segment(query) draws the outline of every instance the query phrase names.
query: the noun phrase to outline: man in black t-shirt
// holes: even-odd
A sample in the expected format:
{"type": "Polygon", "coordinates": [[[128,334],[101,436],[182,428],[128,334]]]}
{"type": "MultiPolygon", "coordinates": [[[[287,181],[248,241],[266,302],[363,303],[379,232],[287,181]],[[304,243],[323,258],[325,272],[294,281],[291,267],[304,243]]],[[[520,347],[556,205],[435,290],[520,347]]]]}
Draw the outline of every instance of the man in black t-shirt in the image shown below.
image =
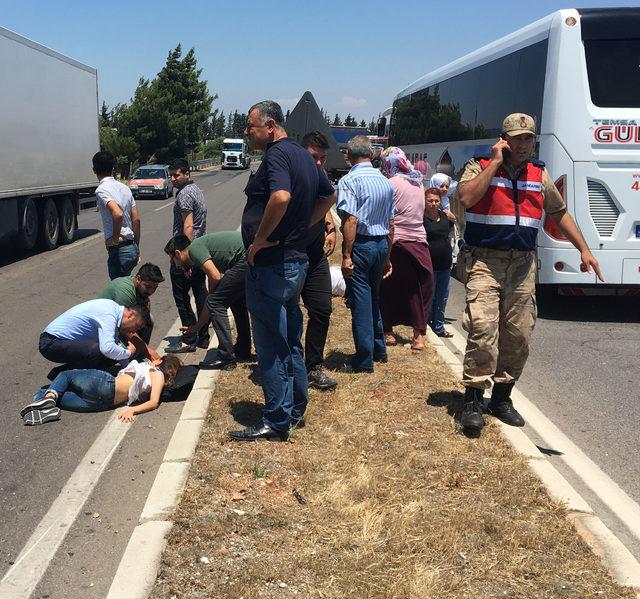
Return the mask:
{"type": "MultiPolygon", "coordinates": [[[[321,390],[333,390],[337,385],[337,380],[328,376],[322,367],[325,344],[327,337],[332,309],[332,288],[328,257],[334,252],[336,241],[336,226],[329,210],[321,221],[309,228],[307,243],[308,268],[301,296],[308,313],[308,318],[305,336],[305,361],[309,386],[321,390]]],[[[330,147],[328,141],[320,131],[312,131],[302,138],[301,144],[310,153],[318,167],[323,167],[330,147]]]]}
{"type": "Polygon", "coordinates": [[[262,425],[231,432],[230,437],[237,441],[272,440],[287,440],[290,429],[302,425],[308,397],[307,376],[301,343],[302,315],[298,304],[307,269],[306,243],[309,225],[321,219],[335,200],[334,190],[323,171],[317,167],[308,151],[287,136],[284,126],[284,117],[280,106],[272,101],[264,101],[250,107],[245,133],[254,149],[264,150],[265,154],[258,171],[252,175],[245,189],[247,201],[242,218],[241,230],[247,251],[248,268],[246,282],[247,307],[251,316],[254,341],[265,399],[262,425]]]}

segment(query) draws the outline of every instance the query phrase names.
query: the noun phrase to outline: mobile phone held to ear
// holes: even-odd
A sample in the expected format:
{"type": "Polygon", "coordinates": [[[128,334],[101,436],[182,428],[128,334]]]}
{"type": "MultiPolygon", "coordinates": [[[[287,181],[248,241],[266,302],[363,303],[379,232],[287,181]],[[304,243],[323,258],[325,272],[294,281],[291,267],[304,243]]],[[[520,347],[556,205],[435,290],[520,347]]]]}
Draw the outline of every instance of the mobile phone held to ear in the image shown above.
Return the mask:
{"type": "MultiPolygon", "coordinates": [[[[510,154],[510,150],[507,148],[503,148],[502,150],[503,160],[506,162],[509,158],[510,154]]],[[[506,140],[506,138],[505,134],[501,134],[501,139],[506,140]]]]}

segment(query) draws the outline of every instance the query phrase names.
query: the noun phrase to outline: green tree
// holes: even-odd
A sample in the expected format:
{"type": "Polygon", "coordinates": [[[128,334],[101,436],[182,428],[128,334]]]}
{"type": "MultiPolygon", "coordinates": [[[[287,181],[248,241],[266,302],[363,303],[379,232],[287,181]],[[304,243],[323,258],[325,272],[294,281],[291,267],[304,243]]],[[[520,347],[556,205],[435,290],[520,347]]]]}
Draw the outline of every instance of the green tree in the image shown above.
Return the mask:
{"type": "Polygon", "coordinates": [[[343,125],[351,127],[357,126],[357,122],[353,116],[349,113],[346,118],[343,125]]]}
{"type": "Polygon", "coordinates": [[[339,114],[336,113],[332,125],[335,126],[342,126],[343,124],[343,123],[339,115],[339,114]]]}
{"type": "Polygon", "coordinates": [[[116,162],[116,174],[123,178],[127,178],[130,173],[132,165],[137,161],[139,152],[139,146],[132,137],[124,135],[116,128],[111,126],[102,114],[99,116],[99,123],[100,145],[102,150],[107,150],[113,154],[116,162]]]}
{"type": "Polygon", "coordinates": [[[359,124],[360,127],[365,128],[367,127],[367,124],[365,120],[363,119],[362,119],[359,124]]]}
{"type": "Polygon", "coordinates": [[[215,118],[215,122],[213,126],[213,137],[216,138],[220,137],[224,137],[225,131],[226,122],[226,118],[223,111],[215,118]]]}
{"type": "Polygon", "coordinates": [[[371,135],[377,135],[377,124],[376,122],[373,118],[369,123],[368,128],[368,133],[371,135]]]}
{"type": "Polygon", "coordinates": [[[101,107],[100,116],[102,125],[100,126],[105,126],[110,127],[112,123],[112,112],[104,100],[101,107]]]}
{"type": "Polygon", "coordinates": [[[160,162],[167,162],[174,158],[187,155],[189,151],[197,147],[207,130],[207,124],[211,116],[211,104],[218,97],[209,94],[206,81],[200,81],[201,69],[197,69],[197,63],[193,47],[183,58],[181,44],[169,53],[165,65],[152,82],[141,77],[131,103],[121,116],[122,129],[124,134],[134,139],[139,144],[141,161],[146,162],[153,160],[160,162]]]}
{"type": "Polygon", "coordinates": [[[231,130],[233,138],[239,138],[243,137],[244,130],[246,129],[248,117],[247,113],[239,113],[236,109],[233,114],[232,125],[231,130]]]}

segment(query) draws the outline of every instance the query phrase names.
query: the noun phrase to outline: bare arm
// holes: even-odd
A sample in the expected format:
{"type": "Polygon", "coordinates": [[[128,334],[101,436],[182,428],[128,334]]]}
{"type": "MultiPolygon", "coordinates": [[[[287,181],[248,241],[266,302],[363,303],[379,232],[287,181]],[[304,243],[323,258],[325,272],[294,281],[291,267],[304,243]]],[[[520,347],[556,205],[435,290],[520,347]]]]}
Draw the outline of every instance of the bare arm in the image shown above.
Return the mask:
{"type": "Polygon", "coordinates": [[[334,252],[336,244],[337,239],[336,226],[332,215],[330,210],[326,212],[324,220],[325,226],[325,255],[330,256],[334,252]]]}
{"type": "Polygon", "coordinates": [[[500,139],[492,148],[492,154],[491,161],[487,167],[477,176],[459,187],[459,195],[460,203],[467,209],[472,207],[480,201],[487,191],[493,177],[503,162],[503,150],[509,147],[505,139],[500,139]]]}
{"type": "Polygon", "coordinates": [[[193,211],[182,211],[183,233],[191,240],[193,240],[194,231],[193,228],[193,211]]]}
{"type": "Polygon", "coordinates": [[[141,231],[141,223],[136,205],[131,208],[132,227],[134,235],[134,239],[137,246],[140,247],[141,231]]]}
{"type": "Polygon", "coordinates": [[[291,199],[291,194],[283,190],[279,190],[272,193],[268,201],[259,227],[253,242],[249,248],[247,259],[249,265],[253,267],[255,255],[261,250],[278,244],[278,242],[271,242],[267,239],[273,232],[282,219],[286,211],[291,199]]]}
{"type": "MultiPolygon", "coordinates": [[[[201,266],[207,276],[208,284],[208,290],[209,294],[213,293],[222,278],[222,275],[213,262],[213,260],[209,259],[204,262],[201,266]]],[[[180,327],[180,331],[184,334],[189,335],[195,335],[201,329],[209,324],[210,318],[210,312],[206,302],[205,303],[199,315],[196,324],[186,327],[180,327]]]]}
{"type": "Polygon", "coordinates": [[[549,214],[554,222],[574,246],[580,251],[581,255],[582,268],[588,272],[592,272],[592,267],[600,281],[605,282],[601,273],[597,259],[592,254],[581,232],[572,217],[565,209],[560,211],[549,214]]]}
{"type": "Polygon", "coordinates": [[[151,386],[150,399],[143,403],[135,406],[130,406],[118,415],[118,419],[119,419],[125,422],[132,422],[136,415],[151,411],[157,408],[159,404],[162,391],[164,387],[164,374],[160,371],[156,370],[150,372],[151,386]]]}
{"type": "Polygon", "coordinates": [[[128,341],[135,347],[134,354],[140,354],[152,360],[155,360],[160,358],[156,351],[151,348],[137,333],[133,333],[128,336],[128,341]]]}
{"type": "Polygon", "coordinates": [[[395,227],[394,219],[389,220],[389,232],[387,236],[388,247],[387,252],[383,274],[383,278],[386,278],[392,274],[392,264],[390,260],[390,255],[393,243],[395,227]]]}
{"type": "Polygon", "coordinates": [[[113,199],[107,203],[107,208],[111,214],[113,226],[113,232],[112,237],[108,240],[106,242],[107,247],[119,245],[123,213],[119,205],[113,199]]]}
{"type": "Polygon", "coordinates": [[[350,277],[353,272],[352,254],[352,250],[356,235],[357,221],[357,217],[353,215],[345,214],[342,221],[342,232],[343,236],[342,249],[342,273],[345,278],[350,277]]]}

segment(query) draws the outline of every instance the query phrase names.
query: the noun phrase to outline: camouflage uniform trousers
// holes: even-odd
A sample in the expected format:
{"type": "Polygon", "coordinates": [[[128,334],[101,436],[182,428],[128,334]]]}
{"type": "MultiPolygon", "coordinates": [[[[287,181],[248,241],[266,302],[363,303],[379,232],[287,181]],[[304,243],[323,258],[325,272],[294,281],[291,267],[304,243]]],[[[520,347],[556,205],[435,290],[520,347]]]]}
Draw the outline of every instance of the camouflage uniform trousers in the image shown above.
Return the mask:
{"type": "Polygon", "coordinates": [[[462,264],[466,286],[466,307],[463,320],[463,328],[468,332],[468,337],[463,366],[463,386],[485,389],[490,387],[490,378],[496,383],[512,383],[520,377],[529,353],[529,340],[535,324],[537,313],[535,294],[536,261],[534,252],[514,250],[497,250],[475,247],[465,253],[462,264]]]}

